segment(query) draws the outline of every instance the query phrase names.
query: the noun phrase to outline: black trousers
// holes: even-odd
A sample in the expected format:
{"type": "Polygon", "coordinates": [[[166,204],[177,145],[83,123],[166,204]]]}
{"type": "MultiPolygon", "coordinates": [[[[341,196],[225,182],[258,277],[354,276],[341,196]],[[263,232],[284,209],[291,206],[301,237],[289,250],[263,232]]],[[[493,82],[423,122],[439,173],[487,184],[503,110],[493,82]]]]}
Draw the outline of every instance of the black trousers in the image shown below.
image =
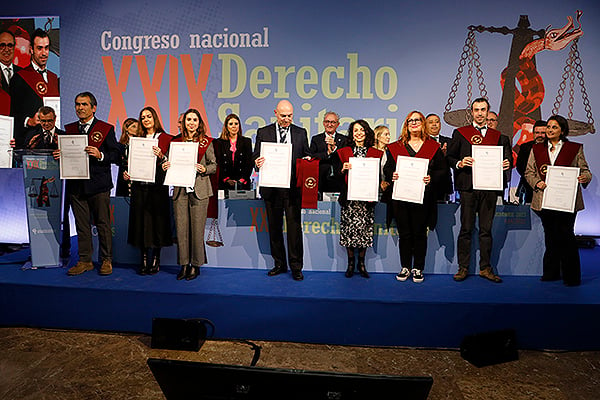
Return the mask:
{"type": "Polygon", "coordinates": [[[399,238],[399,249],[401,266],[410,269],[414,268],[420,270],[424,269],[427,246],[427,233],[428,209],[422,204],[418,204],[393,200],[392,205],[395,219],[396,219],[399,238]]]}
{"type": "Polygon", "coordinates": [[[472,241],[472,235],[475,223],[476,216],[479,216],[479,231],[480,269],[491,267],[492,233],[491,233],[498,194],[494,191],[486,191],[475,190],[471,191],[460,191],[461,225],[457,243],[458,266],[468,268],[470,264],[470,260],[472,241]]]}
{"type": "Polygon", "coordinates": [[[303,241],[301,219],[301,199],[298,197],[291,197],[287,191],[282,191],[282,196],[272,200],[265,200],[265,206],[267,215],[268,223],[271,252],[275,266],[287,268],[288,264],[292,270],[301,270],[303,266],[303,241]],[[287,260],[285,250],[283,234],[283,223],[284,213],[286,225],[288,248],[288,255],[287,260]]]}
{"type": "Polygon", "coordinates": [[[575,236],[574,231],[574,226],[576,218],[576,212],[572,213],[550,210],[540,210],[542,211],[536,212],[541,219],[544,230],[545,242],[545,251],[543,259],[543,279],[552,280],[558,280],[562,277],[565,284],[571,284],[576,285],[581,283],[581,275],[580,258],[575,236]]]}
{"type": "Polygon", "coordinates": [[[91,262],[93,253],[92,238],[92,222],[96,227],[99,240],[99,256],[100,260],[112,260],[112,232],[110,220],[110,191],[102,192],[91,195],[86,195],[75,189],[70,195],[71,206],[75,219],[76,229],[78,237],[79,260],[83,262],[91,262]]]}

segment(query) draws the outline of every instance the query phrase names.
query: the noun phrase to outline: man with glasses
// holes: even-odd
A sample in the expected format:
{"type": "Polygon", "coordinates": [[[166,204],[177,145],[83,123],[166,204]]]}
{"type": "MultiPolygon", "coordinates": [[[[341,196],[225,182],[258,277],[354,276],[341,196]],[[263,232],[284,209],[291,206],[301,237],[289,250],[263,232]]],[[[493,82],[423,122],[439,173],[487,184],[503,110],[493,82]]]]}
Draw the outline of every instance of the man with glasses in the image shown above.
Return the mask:
{"type": "Polygon", "coordinates": [[[472,235],[477,215],[479,220],[480,277],[499,284],[503,280],[494,273],[491,263],[492,237],[492,227],[498,195],[503,193],[492,190],[473,190],[473,167],[472,146],[477,145],[502,146],[503,152],[504,186],[506,186],[508,173],[512,164],[512,151],[509,138],[487,125],[489,102],[484,98],[479,98],[474,100],[471,106],[473,121],[472,125],[465,126],[454,130],[451,143],[448,147],[447,155],[450,165],[454,170],[454,181],[455,187],[460,193],[461,225],[457,243],[458,272],[454,276],[454,281],[464,281],[468,276],[468,271],[470,263],[472,235]]]}
{"type": "Polygon", "coordinates": [[[38,28],[32,35],[30,42],[31,64],[16,73],[10,85],[11,105],[11,114],[14,118],[16,148],[25,148],[25,140],[28,130],[41,124],[37,112],[44,103],[44,97],[59,97],[59,81],[57,75],[47,69],[50,49],[50,39],[46,31],[38,28]]]}
{"type": "Polygon", "coordinates": [[[319,169],[319,192],[322,196],[322,192],[341,192],[344,183],[334,177],[331,157],[334,155],[336,150],[349,145],[347,136],[336,131],[339,126],[339,115],[332,111],[328,111],[325,115],[323,120],[324,132],[316,135],[311,139],[310,150],[313,157],[320,160],[319,169]]]}
{"type": "Polygon", "coordinates": [[[488,128],[497,129],[498,123],[498,117],[497,113],[493,112],[494,111],[489,111],[486,120],[488,128]]]}
{"type": "Polygon", "coordinates": [[[11,101],[10,94],[10,86],[13,76],[22,69],[13,63],[15,46],[16,41],[13,33],[7,30],[0,30],[0,71],[1,69],[0,80],[1,84],[0,91],[0,115],[10,115],[10,107],[11,101]]]}

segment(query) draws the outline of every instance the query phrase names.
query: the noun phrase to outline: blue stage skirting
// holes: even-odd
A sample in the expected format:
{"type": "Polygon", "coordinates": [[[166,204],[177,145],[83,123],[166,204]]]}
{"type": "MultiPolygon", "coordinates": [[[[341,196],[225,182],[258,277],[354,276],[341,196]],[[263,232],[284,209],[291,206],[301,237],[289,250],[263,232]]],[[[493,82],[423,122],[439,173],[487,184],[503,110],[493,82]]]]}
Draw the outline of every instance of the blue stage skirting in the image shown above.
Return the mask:
{"type": "Polygon", "coordinates": [[[191,318],[208,318],[215,324],[217,338],[287,341],[352,345],[395,346],[457,348],[465,335],[507,328],[516,329],[519,348],[537,349],[598,350],[600,346],[600,274],[597,262],[600,249],[582,250],[583,282],[581,287],[564,287],[561,282],[540,282],[539,277],[505,276],[503,284],[495,284],[474,276],[461,283],[454,282],[450,274],[428,274],[424,283],[397,282],[391,273],[373,273],[371,279],[356,277],[348,279],[338,272],[307,271],[303,282],[292,281],[290,273],[268,278],[264,269],[204,268],[196,281],[176,281],[177,267],[165,267],[157,276],[137,276],[133,266],[116,264],[113,274],[107,277],[99,276],[96,270],[74,277],[68,277],[64,268],[43,269],[22,271],[17,261],[20,253],[0,258],[0,303],[0,325],[150,333],[152,317],[191,318]]]}

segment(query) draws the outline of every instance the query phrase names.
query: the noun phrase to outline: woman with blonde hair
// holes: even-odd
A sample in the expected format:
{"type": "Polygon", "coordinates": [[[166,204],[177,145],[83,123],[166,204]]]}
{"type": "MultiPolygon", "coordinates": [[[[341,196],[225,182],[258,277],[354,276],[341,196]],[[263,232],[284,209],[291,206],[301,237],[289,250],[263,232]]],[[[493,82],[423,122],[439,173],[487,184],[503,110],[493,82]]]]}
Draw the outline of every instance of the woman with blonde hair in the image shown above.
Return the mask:
{"type": "Polygon", "coordinates": [[[214,141],[214,148],[219,169],[219,176],[218,189],[227,191],[235,189],[246,190],[251,189],[251,184],[250,177],[253,168],[252,155],[252,143],[251,139],[243,136],[240,118],[235,114],[229,114],[225,119],[220,137],[214,141]]]}

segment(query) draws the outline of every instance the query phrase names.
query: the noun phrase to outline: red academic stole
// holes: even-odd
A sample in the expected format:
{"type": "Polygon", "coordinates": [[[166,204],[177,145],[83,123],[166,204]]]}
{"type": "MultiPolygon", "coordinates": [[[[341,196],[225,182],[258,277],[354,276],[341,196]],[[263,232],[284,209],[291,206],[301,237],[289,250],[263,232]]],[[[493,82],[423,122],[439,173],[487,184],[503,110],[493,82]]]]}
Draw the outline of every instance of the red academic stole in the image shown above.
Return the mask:
{"type": "Polygon", "coordinates": [[[473,145],[498,145],[499,143],[501,133],[496,130],[491,128],[487,128],[486,135],[482,136],[481,132],[473,126],[471,125],[458,128],[459,133],[473,145]]]}
{"type": "Polygon", "coordinates": [[[47,70],[47,76],[48,82],[46,82],[41,74],[34,69],[31,65],[17,72],[32,89],[40,98],[47,97],[59,97],[59,84],[57,75],[47,70]]]}
{"type": "MultiPolygon", "coordinates": [[[[532,150],[534,153],[537,168],[541,178],[545,181],[548,166],[552,165],[550,161],[547,144],[545,143],[533,144],[532,150]]],[[[565,141],[554,163],[555,166],[571,166],[582,144],[565,141]]]]}
{"type": "Polygon", "coordinates": [[[307,209],[314,209],[318,208],[318,194],[319,172],[319,160],[317,159],[308,160],[304,159],[296,159],[296,165],[297,187],[300,187],[302,191],[302,208],[307,209]]]}
{"type": "MultiPolygon", "coordinates": [[[[339,157],[342,163],[349,162],[349,158],[354,156],[353,148],[351,146],[347,146],[338,150],[337,151],[339,157]]],[[[367,157],[373,158],[377,158],[381,159],[384,153],[380,150],[373,148],[375,147],[371,147],[367,149],[367,157]]],[[[348,175],[346,175],[346,183],[348,179],[348,175]]]]}
{"type": "MultiPolygon", "coordinates": [[[[106,137],[109,133],[114,127],[107,123],[96,119],[94,123],[88,128],[88,145],[93,146],[99,149],[106,137]]],[[[80,134],[79,129],[79,122],[74,122],[69,124],[65,125],[65,132],[68,134],[80,134]]]]}
{"type": "MultiPolygon", "coordinates": [[[[434,140],[426,139],[420,149],[416,154],[415,157],[427,159],[431,161],[435,154],[439,148],[439,143],[434,140]]],[[[398,156],[405,156],[409,157],[410,155],[405,145],[401,141],[397,141],[388,145],[388,149],[393,157],[395,163],[397,160],[398,156]]]]}
{"type": "Polygon", "coordinates": [[[0,115],[4,115],[6,116],[10,115],[10,112],[11,98],[9,94],[1,88],[0,89],[0,115]]]}

